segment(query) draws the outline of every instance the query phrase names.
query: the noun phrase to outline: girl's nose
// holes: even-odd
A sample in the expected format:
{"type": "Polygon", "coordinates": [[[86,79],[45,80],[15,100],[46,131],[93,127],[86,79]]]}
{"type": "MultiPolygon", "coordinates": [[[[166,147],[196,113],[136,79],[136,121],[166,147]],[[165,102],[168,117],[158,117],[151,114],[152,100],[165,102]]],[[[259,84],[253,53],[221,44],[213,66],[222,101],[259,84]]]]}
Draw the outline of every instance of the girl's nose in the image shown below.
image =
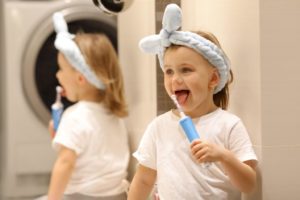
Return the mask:
{"type": "Polygon", "coordinates": [[[183,81],[182,77],[179,73],[175,73],[173,77],[173,81],[172,79],[173,83],[181,84],[183,81]]]}

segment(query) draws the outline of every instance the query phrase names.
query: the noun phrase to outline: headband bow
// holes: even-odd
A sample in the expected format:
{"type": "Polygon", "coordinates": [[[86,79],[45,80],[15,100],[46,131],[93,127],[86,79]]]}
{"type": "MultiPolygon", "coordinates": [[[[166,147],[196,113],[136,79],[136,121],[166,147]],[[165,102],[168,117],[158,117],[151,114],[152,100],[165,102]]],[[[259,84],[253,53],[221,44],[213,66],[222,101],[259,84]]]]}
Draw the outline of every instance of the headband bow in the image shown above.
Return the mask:
{"type": "Polygon", "coordinates": [[[163,27],[158,35],[151,35],[144,38],[140,41],[139,45],[142,50],[147,53],[158,54],[158,58],[160,63],[161,68],[163,69],[163,58],[166,48],[172,44],[186,46],[195,50],[207,59],[211,64],[217,68],[220,76],[220,81],[214,91],[214,95],[215,94],[222,90],[227,82],[229,74],[230,68],[228,59],[222,50],[216,45],[214,43],[195,33],[190,32],[186,31],[177,31],[181,26],[181,9],[175,4],[169,4],[166,8],[164,14],[162,22],[163,27]]]}
{"type": "Polygon", "coordinates": [[[105,87],[102,81],[100,80],[92,69],[86,62],[79,48],[75,42],[74,41],[75,35],[69,33],[66,21],[65,22],[63,15],[59,12],[57,12],[53,14],[53,18],[54,28],[57,34],[56,37],[54,44],[57,50],[59,50],[65,56],[69,63],[85,77],[88,81],[89,82],[97,88],[100,89],[105,89],[105,87]]]}

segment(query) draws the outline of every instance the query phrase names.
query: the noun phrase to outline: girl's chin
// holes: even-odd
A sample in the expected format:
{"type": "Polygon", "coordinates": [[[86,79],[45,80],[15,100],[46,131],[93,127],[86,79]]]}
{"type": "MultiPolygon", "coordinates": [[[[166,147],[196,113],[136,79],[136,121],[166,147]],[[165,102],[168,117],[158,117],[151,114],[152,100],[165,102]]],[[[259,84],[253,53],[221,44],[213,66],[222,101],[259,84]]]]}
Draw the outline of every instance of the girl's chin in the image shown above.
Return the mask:
{"type": "Polygon", "coordinates": [[[75,98],[71,98],[67,96],[65,98],[72,103],[75,103],[77,100],[75,98]]]}

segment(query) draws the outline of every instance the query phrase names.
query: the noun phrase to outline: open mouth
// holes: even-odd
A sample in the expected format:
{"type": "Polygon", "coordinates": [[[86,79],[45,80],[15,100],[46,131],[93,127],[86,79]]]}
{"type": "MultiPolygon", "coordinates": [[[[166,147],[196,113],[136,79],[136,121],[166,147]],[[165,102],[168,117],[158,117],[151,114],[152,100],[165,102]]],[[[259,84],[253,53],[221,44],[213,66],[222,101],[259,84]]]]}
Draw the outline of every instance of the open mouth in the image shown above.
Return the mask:
{"type": "Polygon", "coordinates": [[[178,90],[176,92],[175,90],[175,94],[178,102],[180,105],[186,104],[185,103],[187,100],[190,93],[190,91],[188,90],[178,90]]]}

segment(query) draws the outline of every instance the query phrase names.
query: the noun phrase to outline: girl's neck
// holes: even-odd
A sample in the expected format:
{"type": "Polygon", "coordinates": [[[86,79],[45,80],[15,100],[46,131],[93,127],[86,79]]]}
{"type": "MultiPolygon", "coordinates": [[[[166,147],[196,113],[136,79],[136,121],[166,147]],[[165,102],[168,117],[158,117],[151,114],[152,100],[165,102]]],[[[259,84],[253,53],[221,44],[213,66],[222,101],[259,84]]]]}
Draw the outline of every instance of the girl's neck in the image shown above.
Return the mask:
{"type": "MultiPolygon", "coordinates": [[[[209,106],[202,106],[202,107],[197,109],[190,112],[186,112],[185,114],[192,118],[198,118],[208,114],[212,112],[213,112],[219,108],[214,104],[213,104],[209,106]]],[[[177,110],[178,114],[180,113],[177,110]]]]}
{"type": "Polygon", "coordinates": [[[93,89],[95,90],[84,90],[84,91],[82,90],[79,95],[79,100],[82,101],[86,101],[99,103],[103,101],[104,97],[104,95],[100,93],[103,93],[97,89],[93,89]]]}
{"type": "Polygon", "coordinates": [[[99,103],[102,102],[103,98],[99,97],[87,96],[88,97],[80,98],[80,101],[84,101],[93,102],[99,103]]]}

